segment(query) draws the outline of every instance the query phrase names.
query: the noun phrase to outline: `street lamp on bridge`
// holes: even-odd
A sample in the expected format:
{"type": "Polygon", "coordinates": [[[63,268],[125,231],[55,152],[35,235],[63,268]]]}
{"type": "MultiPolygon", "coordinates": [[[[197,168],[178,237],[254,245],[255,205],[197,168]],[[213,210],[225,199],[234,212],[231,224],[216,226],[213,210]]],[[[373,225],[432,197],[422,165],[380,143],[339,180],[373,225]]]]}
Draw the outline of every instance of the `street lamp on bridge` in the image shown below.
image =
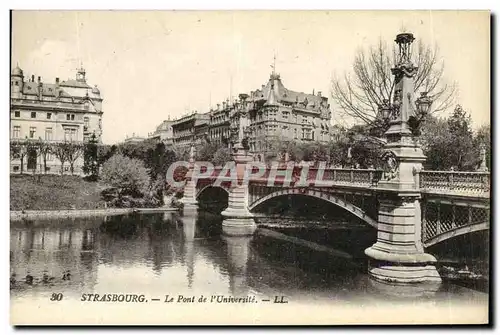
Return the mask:
{"type": "Polygon", "coordinates": [[[420,135],[420,124],[428,115],[432,101],[426,92],[421,93],[420,97],[415,100],[415,78],[418,68],[411,62],[411,45],[415,39],[412,33],[397,34],[395,41],[400,49],[394,68],[390,69],[394,77],[394,92],[392,101],[384,100],[379,107],[379,114],[389,126],[385,134],[387,141],[382,158],[384,162],[384,174],[377,187],[379,203],[378,235],[376,244],[365,250],[366,255],[370,257],[369,273],[373,277],[382,280],[410,283],[429,281],[441,281],[434,265],[436,260],[432,255],[425,253],[421,239],[422,222],[420,204],[421,195],[418,174],[426,158],[418,142],[414,139],[420,135]]]}

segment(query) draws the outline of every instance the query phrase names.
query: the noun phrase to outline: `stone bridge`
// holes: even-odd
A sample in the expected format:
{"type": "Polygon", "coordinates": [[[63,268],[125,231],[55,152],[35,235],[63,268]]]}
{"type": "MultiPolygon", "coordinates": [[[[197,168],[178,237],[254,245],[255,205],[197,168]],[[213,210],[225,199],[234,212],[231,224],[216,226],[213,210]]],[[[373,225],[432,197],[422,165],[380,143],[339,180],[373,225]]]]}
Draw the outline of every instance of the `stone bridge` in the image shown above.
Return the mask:
{"type": "MultiPolygon", "coordinates": [[[[420,215],[422,224],[421,238],[424,248],[457,236],[481,230],[489,230],[490,192],[490,174],[485,172],[425,171],[421,171],[414,176],[419,186],[420,215]]],[[[297,164],[291,167],[281,164],[277,169],[276,177],[272,185],[268,185],[271,168],[267,169],[263,177],[250,178],[248,182],[248,194],[244,200],[244,206],[251,212],[260,205],[271,199],[286,195],[301,195],[319,199],[333,204],[345,210],[374,228],[378,228],[379,205],[377,188],[384,171],[371,169],[357,169],[327,168],[323,169],[321,181],[317,179],[320,167],[308,167],[307,186],[298,186],[298,179],[304,167],[297,164]],[[286,180],[286,170],[291,171],[289,180],[286,180]],[[327,181],[329,186],[323,186],[327,181]]],[[[197,180],[192,193],[194,197],[190,203],[196,204],[201,194],[210,188],[217,187],[231,194],[230,180],[228,176],[221,176],[222,166],[214,169],[211,175],[197,180]],[[217,179],[221,179],[220,185],[213,186],[217,179]]]]}

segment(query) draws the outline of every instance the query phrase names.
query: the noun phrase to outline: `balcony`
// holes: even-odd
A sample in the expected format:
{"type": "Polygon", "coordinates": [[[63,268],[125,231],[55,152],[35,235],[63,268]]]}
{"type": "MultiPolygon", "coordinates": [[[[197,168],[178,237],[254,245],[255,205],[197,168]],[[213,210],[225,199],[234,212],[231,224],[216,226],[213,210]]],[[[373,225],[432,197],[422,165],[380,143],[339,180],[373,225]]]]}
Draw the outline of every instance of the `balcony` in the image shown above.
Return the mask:
{"type": "Polygon", "coordinates": [[[11,98],[11,105],[22,106],[33,108],[48,108],[52,109],[71,110],[88,111],[88,106],[87,108],[82,104],[71,102],[53,101],[35,100],[17,99],[11,98]]]}

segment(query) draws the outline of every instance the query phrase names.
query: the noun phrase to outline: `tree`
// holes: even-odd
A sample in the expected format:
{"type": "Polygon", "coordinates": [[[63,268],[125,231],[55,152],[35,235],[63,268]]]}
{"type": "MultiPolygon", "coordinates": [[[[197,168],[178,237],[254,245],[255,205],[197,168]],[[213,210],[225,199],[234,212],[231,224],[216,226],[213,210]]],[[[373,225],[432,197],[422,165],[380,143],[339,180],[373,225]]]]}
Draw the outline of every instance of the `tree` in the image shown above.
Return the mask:
{"type": "Polygon", "coordinates": [[[20,141],[14,140],[10,142],[10,158],[11,160],[18,159],[20,160],[20,172],[22,175],[24,168],[24,159],[27,155],[26,144],[24,141],[20,141]]]}
{"type": "Polygon", "coordinates": [[[90,175],[90,180],[97,180],[99,173],[98,149],[98,142],[95,135],[93,133],[88,142],[84,144],[84,152],[83,154],[84,158],[83,173],[90,175]]]}
{"type": "MultiPolygon", "coordinates": [[[[381,38],[377,44],[366,49],[359,49],[353,63],[353,73],[345,74],[343,78],[333,77],[332,82],[332,99],[340,108],[339,112],[370,127],[375,136],[380,136],[388,126],[378,113],[378,106],[382,104],[384,100],[392,101],[395,82],[391,70],[396,63],[396,53],[394,45],[392,49],[381,38]]],[[[419,40],[416,47],[416,53],[413,58],[413,63],[418,69],[415,78],[415,91],[427,92],[434,102],[431,107],[431,113],[445,110],[453,104],[455,92],[455,84],[449,85],[443,81],[444,63],[439,61],[438,48],[431,48],[419,40]]]]}
{"type": "Polygon", "coordinates": [[[200,161],[212,161],[215,154],[219,147],[219,145],[215,143],[208,143],[208,142],[198,146],[197,151],[197,157],[196,159],[200,161]]]}
{"type": "Polygon", "coordinates": [[[143,195],[147,192],[150,181],[148,171],[141,160],[137,159],[132,159],[121,154],[116,154],[103,164],[101,174],[101,180],[105,183],[117,189],[119,198],[124,194],[139,195],[143,195]]]}
{"type": "Polygon", "coordinates": [[[56,158],[60,161],[61,165],[60,169],[61,175],[64,173],[64,163],[68,161],[67,154],[66,145],[67,147],[67,142],[60,142],[53,145],[53,152],[56,158]]]}
{"type": "Polygon", "coordinates": [[[474,147],[473,138],[473,133],[471,127],[471,116],[459,105],[457,105],[452,115],[448,119],[448,127],[451,137],[453,145],[454,155],[451,157],[453,166],[461,170],[473,170],[478,164],[479,158],[477,148],[474,147]]]}
{"type": "Polygon", "coordinates": [[[104,162],[105,162],[116,153],[118,149],[116,145],[108,146],[110,145],[99,145],[97,149],[97,159],[99,167],[101,167],[104,162]]]}
{"type": "Polygon", "coordinates": [[[66,150],[66,156],[67,160],[70,165],[70,170],[72,176],[74,173],[74,163],[82,156],[83,152],[83,143],[67,142],[63,145],[64,150],[66,150]]]}
{"type": "Polygon", "coordinates": [[[475,146],[474,135],[471,129],[471,117],[458,105],[451,116],[447,119],[442,119],[432,118],[427,121],[422,131],[421,142],[424,153],[427,157],[426,164],[428,169],[437,170],[448,170],[452,168],[463,171],[470,171],[475,170],[480,163],[479,150],[478,144],[475,146]]]}
{"type": "Polygon", "coordinates": [[[39,153],[42,158],[43,162],[43,171],[45,175],[47,172],[47,160],[48,156],[52,153],[53,149],[53,147],[51,143],[44,141],[39,141],[38,146],[39,153]]]}
{"type": "Polygon", "coordinates": [[[451,161],[451,148],[449,147],[452,143],[448,128],[447,120],[443,118],[431,117],[425,122],[420,139],[422,149],[427,158],[426,157],[425,167],[432,170],[447,170],[452,166],[449,164],[451,161]]]}
{"type": "Polygon", "coordinates": [[[383,152],[382,144],[378,143],[365,139],[354,142],[351,147],[352,162],[356,165],[359,165],[360,168],[370,168],[371,166],[376,167],[380,167],[381,163],[380,158],[383,152]]]}

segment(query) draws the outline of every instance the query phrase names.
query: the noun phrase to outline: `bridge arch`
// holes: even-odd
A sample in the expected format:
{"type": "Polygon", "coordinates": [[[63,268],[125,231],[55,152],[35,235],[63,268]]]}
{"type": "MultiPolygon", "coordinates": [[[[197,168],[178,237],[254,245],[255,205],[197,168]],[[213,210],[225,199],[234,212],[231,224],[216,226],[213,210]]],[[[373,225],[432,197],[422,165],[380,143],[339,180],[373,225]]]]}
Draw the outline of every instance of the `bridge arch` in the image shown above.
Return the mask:
{"type": "Polygon", "coordinates": [[[206,190],[210,188],[215,188],[224,190],[228,195],[229,193],[229,189],[223,186],[215,186],[212,184],[208,184],[210,185],[205,185],[202,187],[198,189],[197,188],[196,195],[196,199],[198,199],[201,194],[206,190]]]}
{"type": "Polygon", "coordinates": [[[447,231],[446,232],[433,237],[423,242],[425,248],[430,247],[439,243],[458,236],[475,232],[489,230],[489,221],[477,223],[474,224],[460,227],[447,231]]]}
{"type": "Polygon", "coordinates": [[[270,199],[283,195],[301,195],[308,196],[326,201],[335,205],[349,212],[365,222],[376,229],[378,225],[377,221],[367,215],[365,211],[358,207],[330,193],[325,192],[318,190],[310,189],[306,189],[288,188],[282,190],[276,191],[265,196],[250,204],[249,209],[251,211],[259,205],[270,199]]]}

